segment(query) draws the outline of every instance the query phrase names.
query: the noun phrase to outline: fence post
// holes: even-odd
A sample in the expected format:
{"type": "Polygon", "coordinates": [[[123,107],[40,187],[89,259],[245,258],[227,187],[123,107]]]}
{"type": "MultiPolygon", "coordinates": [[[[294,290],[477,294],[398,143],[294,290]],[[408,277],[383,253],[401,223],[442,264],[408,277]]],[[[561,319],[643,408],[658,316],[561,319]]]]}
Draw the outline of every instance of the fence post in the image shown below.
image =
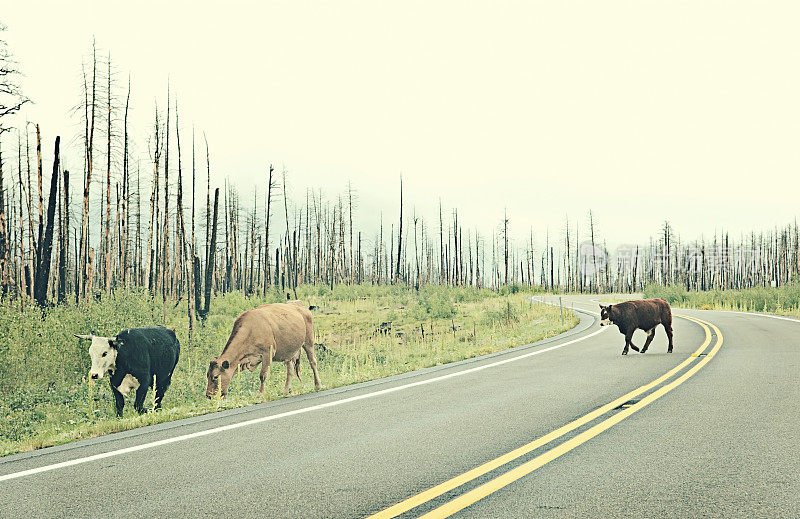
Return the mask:
{"type": "Polygon", "coordinates": [[[564,320],[563,309],[562,298],[563,297],[559,296],[559,303],[561,315],[562,328],[564,325],[564,320]]]}

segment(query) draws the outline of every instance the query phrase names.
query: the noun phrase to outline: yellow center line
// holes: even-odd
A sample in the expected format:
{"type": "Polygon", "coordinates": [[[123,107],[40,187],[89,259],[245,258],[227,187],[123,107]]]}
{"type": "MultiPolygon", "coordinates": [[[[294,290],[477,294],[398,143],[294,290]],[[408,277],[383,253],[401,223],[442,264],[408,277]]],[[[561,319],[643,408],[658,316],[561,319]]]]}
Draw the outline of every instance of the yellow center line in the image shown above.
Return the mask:
{"type": "Polygon", "coordinates": [[[535,440],[429,489],[410,497],[367,518],[368,519],[383,519],[392,518],[397,516],[498,468],[505,464],[539,448],[556,439],[586,424],[667,380],[693,362],[698,359],[697,355],[705,350],[712,340],[710,329],[698,320],[687,316],[676,315],[700,325],[705,330],[705,340],[694,354],[666,373],[648,384],[642,386],[535,440]]]}
{"type": "Polygon", "coordinates": [[[648,395],[640,401],[628,408],[623,410],[552,449],[437,508],[421,517],[428,519],[448,517],[521,478],[598,435],[669,392],[687,380],[703,367],[721,347],[723,343],[723,337],[719,329],[714,324],[696,319],[691,319],[697,322],[705,324],[713,328],[717,336],[717,342],[708,356],[704,357],[679,378],[648,395]]]}

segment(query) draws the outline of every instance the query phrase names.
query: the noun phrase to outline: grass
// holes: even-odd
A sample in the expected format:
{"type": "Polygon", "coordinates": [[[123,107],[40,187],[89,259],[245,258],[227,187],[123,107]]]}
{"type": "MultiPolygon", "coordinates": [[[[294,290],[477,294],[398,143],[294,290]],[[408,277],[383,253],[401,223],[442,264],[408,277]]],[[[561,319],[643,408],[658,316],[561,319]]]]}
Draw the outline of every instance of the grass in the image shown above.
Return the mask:
{"type": "Polygon", "coordinates": [[[645,288],[643,296],[647,298],[659,297],[665,299],[672,305],[688,308],[692,308],[708,310],[725,310],[768,313],[800,317],[800,284],[792,283],[777,288],[769,287],[756,287],[739,290],[728,290],[688,291],[684,288],[679,286],[662,287],[658,286],[649,286],[645,288]]]}
{"type": "MultiPolygon", "coordinates": [[[[73,337],[74,332],[113,335],[124,328],[162,323],[162,305],[143,292],[121,292],[100,302],[77,307],[71,303],[42,312],[31,306],[20,312],[18,304],[0,303],[0,455],[40,448],[76,440],[280,398],[285,375],[283,363],[273,364],[263,398],[257,396],[258,370],[235,375],[226,400],[209,400],[205,397],[207,361],[221,352],[235,318],[243,311],[281,298],[276,292],[266,297],[247,297],[237,292],[215,298],[205,324],[197,328],[190,344],[184,304],[167,308],[167,326],[174,329],[181,343],[181,357],[159,412],[138,415],[133,411],[132,396],[127,399],[123,418],[115,417],[112,393],[105,379],[93,385],[86,375],[89,369],[88,344],[73,337]]],[[[320,374],[324,388],[342,386],[489,353],[549,337],[574,326],[579,319],[567,311],[562,327],[558,308],[529,303],[528,294],[514,287],[498,293],[470,288],[426,287],[418,292],[407,288],[363,285],[337,288],[299,286],[298,295],[306,304],[316,305],[314,320],[320,374]],[[384,322],[391,322],[391,333],[383,334],[377,330],[384,322]]],[[[307,361],[302,359],[303,382],[293,382],[292,394],[313,392],[313,382],[307,361]]],[[[144,405],[152,407],[152,393],[144,405]]]]}

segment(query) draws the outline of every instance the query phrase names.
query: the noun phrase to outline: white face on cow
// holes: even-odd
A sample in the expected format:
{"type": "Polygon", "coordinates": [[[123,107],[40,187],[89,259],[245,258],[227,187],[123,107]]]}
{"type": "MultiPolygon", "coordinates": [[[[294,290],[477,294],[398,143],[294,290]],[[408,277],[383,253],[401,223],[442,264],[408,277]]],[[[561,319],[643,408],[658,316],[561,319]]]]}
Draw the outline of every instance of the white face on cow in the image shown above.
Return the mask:
{"type": "Polygon", "coordinates": [[[115,364],[118,350],[115,343],[116,337],[103,337],[91,335],[89,336],[75,336],[80,338],[91,340],[89,351],[91,361],[90,376],[93,379],[101,379],[107,371],[115,369],[115,364]]]}
{"type": "Polygon", "coordinates": [[[606,326],[614,324],[610,317],[610,311],[611,305],[600,305],[601,311],[601,315],[600,326],[606,326]]]}

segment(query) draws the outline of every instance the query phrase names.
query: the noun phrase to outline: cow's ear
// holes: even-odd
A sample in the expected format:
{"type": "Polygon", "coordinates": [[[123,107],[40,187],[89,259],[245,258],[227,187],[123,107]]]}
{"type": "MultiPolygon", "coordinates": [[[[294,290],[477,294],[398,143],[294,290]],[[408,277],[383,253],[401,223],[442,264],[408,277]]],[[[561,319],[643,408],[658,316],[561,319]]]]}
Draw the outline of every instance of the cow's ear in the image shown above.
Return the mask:
{"type": "Polygon", "coordinates": [[[224,360],[221,365],[222,369],[225,370],[229,368],[229,362],[226,360],[224,360]]]}

